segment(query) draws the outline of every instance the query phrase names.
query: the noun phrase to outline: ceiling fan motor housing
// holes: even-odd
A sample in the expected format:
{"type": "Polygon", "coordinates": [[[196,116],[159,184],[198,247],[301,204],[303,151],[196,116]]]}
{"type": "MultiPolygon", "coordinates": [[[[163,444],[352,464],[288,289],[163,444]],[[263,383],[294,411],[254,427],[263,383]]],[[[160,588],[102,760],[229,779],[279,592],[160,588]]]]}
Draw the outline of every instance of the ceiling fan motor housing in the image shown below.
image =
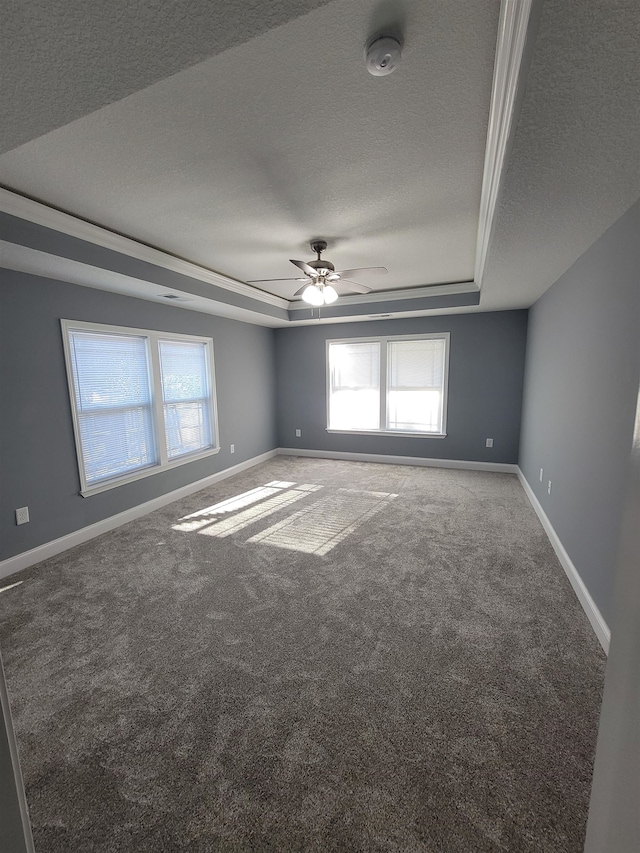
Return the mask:
{"type": "Polygon", "coordinates": [[[326,250],[327,246],[327,242],[324,240],[313,240],[310,244],[312,251],[318,255],[317,259],[308,262],[308,265],[314,268],[317,272],[319,276],[323,277],[335,271],[334,265],[330,262],[320,258],[320,254],[326,250]]]}
{"type": "Polygon", "coordinates": [[[333,264],[327,260],[321,259],[323,260],[313,260],[308,262],[308,265],[312,267],[321,275],[328,274],[334,272],[335,268],[333,264]]]}

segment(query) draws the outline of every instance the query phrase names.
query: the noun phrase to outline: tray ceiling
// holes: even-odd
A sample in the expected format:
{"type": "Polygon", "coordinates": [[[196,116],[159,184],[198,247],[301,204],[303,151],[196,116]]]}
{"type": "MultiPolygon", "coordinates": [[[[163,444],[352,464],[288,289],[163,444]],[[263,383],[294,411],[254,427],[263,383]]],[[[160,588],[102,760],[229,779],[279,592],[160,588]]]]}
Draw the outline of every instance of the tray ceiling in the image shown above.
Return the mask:
{"type": "MultiPolygon", "coordinates": [[[[309,239],[328,239],[327,256],[338,268],[385,265],[390,275],[365,281],[396,315],[430,312],[423,296],[449,282],[473,282],[499,8],[497,0],[474,3],[412,0],[401,3],[360,0],[207,3],[182,0],[162,7],[150,3],[91,6],[70,0],[54,5],[32,2],[8,5],[1,39],[10,62],[0,98],[7,120],[0,136],[0,183],[5,187],[204,268],[200,280],[227,283],[245,298],[272,299],[281,311],[299,284],[278,282],[244,290],[236,283],[295,275],[288,258],[310,259],[309,239]],[[402,65],[391,77],[375,78],[366,73],[361,51],[368,36],[389,24],[401,28],[405,41],[402,65]]],[[[458,299],[437,310],[496,310],[528,306],[640,196],[640,128],[636,103],[640,80],[640,7],[632,0],[533,0],[537,37],[531,42],[529,74],[519,81],[519,122],[513,130],[479,300],[461,299],[462,284],[453,286],[458,299]]],[[[333,319],[366,312],[367,298],[347,297],[333,319]]],[[[13,269],[47,269],[44,259],[18,257],[11,248],[13,269]]],[[[158,299],[157,287],[132,278],[132,295],[158,299]]],[[[190,294],[189,308],[206,311],[206,296],[190,294]]],[[[126,279],[116,289],[126,293],[126,279]]]]}
{"type": "MultiPolygon", "coordinates": [[[[405,45],[402,66],[390,77],[374,78],[365,71],[362,48],[371,31],[373,6],[368,0],[342,0],[323,6],[9,151],[0,158],[0,177],[5,186],[241,281],[296,276],[288,258],[310,259],[309,240],[321,236],[330,242],[326,255],[339,268],[386,266],[390,275],[365,281],[377,291],[472,280],[499,9],[494,0],[470,4],[415,0],[404,4],[405,45]]],[[[259,285],[274,294],[289,299],[300,285],[295,282],[259,285]]]]}

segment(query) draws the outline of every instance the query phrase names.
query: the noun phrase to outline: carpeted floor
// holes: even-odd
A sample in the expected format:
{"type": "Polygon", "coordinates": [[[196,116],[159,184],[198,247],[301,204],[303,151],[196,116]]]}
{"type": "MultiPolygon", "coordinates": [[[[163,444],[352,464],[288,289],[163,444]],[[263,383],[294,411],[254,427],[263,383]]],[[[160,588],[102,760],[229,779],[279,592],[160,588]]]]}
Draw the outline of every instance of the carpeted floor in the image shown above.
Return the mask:
{"type": "Polygon", "coordinates": [[[1,586],[22,582],[0,593],[0,635],[38,853],[208,851],[346,851],[582,853],[605,657],[516,478],[512,475],[279,457],[7,579],[1,586]]]}

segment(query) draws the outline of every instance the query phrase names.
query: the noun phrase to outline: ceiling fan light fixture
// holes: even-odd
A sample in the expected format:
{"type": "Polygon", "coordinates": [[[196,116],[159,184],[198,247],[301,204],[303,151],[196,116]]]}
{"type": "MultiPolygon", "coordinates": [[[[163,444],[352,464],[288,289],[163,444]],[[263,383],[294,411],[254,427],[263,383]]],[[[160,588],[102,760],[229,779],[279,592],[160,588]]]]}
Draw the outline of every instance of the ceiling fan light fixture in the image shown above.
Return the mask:
{"type": "Polygon", "coordinates": [[[322,291],[314,284],[310,284],[304,291],[302,294],[302,299],[313,306],[320,306],[324,304],[325,300],[322,291]]]}
{"type": "MultiPolygon", "coordinates": [[[[289,260],[294,266],[305,273],[305,285],[297,289],[293,294],[294,299],[301,297],[303,301],[314,306],[320,306],[334,302],[340,297],[332,284],[338,282],[350,289],[362,294],[370,293],[372,288],[354,281],[354,276],[367,273],[388,273],[386,267],[375,267],[352,269],[336,271],[333,263],[321,258],[322,252],[326,249],[327,243],[323,240],[313,240],[310,247],[319,256],[315,260],[308,262],[293,259],[289,260]]],[[[249,282],[251,284],[261,284],[277,280],[272,279],[249,282]]],[[[297,279],[282,279],[277,281],[301,281],[297,279]]]]}
{"type": "Polygon", "coordinates": [[[324,301],[326,304],[330,304],[334,302],[338,299],[338,294],[336,290],[330,285],[325,285],[323,291],[324,301]]]}

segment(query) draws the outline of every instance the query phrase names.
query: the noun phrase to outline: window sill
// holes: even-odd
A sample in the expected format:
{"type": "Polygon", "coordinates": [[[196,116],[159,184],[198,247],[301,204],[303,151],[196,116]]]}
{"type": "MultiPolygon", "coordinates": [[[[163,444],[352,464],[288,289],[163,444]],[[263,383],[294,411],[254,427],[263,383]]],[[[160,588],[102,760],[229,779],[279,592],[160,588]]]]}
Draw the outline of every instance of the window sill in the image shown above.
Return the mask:
{"type": "Polygon", "coordinates": [[[92,486],[88,486],[80,490],[80,495],[85,498],[150,476],[159,473],[176,468],[187,463],[200,460],[216,454],[220,451],[220,447],[215,447],[199,452],[182,456],[163,465],[155,465],[139,469],[132,473],[97,483],[92,486]]]}
{"type": "Polygon", "coordinates": [[[371,435],[394,436],[422,438],[429,438],[442,439],[447,437],[447,433],[408,432],[387,430],[361,430],[333,429],[328,428],[325,430],[329,433],[352,435],[371,435]]]}

